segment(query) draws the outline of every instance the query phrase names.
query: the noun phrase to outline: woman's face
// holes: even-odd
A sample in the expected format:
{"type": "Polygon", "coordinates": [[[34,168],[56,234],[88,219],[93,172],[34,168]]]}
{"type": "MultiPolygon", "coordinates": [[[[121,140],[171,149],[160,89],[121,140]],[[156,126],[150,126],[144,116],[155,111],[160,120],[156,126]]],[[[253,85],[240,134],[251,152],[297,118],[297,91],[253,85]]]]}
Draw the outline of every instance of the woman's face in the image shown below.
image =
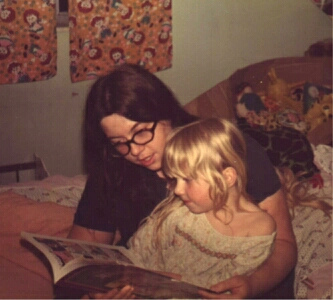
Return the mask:
{"type": "MultiPolygon", "coordinates": [[[[147,168],[154,171],[160,170],[162,161],[163,152],[165,147],[166,139],[171,130],[171,126],[169,121],[159,121],[156,126],[153,139],[145,145],[138,145],[134,143],[130,143],[130,152],[124,158],[133,163],[147,168]]],[[[132,139],[133,135],[142,130],[151,129],[155,122],[143,123],[130,120],[118,114],[113,114],[103,118],[100,123],[103,131],[113,145],[114,144],[120,142],[125,142],[132,139]]]]}

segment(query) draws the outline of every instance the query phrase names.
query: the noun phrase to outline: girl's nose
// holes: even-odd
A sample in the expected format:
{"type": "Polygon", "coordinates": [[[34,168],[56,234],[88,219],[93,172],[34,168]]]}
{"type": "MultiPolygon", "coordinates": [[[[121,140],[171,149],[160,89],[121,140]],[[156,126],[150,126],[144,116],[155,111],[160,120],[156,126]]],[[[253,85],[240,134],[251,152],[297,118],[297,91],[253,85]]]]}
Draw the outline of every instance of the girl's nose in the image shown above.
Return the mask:
{"type": "Polygon", "coordinates": [[[177,182],[175,187],[174,192],[177,196],[181,196],[184,192],[184,186],[182,182],[180,182],[182,181],[177,179],[177,182]]]}

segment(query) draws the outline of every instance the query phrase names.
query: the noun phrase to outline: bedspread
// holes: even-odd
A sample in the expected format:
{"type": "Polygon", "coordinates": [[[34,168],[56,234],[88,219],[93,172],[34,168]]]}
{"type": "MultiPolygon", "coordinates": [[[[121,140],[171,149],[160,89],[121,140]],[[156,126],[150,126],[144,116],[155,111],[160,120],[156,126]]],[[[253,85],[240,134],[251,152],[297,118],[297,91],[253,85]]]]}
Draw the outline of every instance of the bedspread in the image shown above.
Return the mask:
{"type": "Polygon", "coordinates": [[[0,186],[0,193],[6,191],[12,191],[17,194],[21,195],[38,202],[53,202],[65,206],[72,207],[76,207],[81,196],[86,180],[86,176],[82,175],[78,175],[71,178],[59,175],[55,175],[47,178],[41,181],[35,181],[10,185],[3,187],[0,186]]]}
{"type": "Polygon", "coordinates": [[[35,251],[31,251],[20,243],[20,231],[26,231],[55,236],[66,237],[71,227],[76,207],[83,191],[86,177],[80,175],[72,178],[61,176],[53,176],[41,181],[35,181],[4,186],[0,187],[0,236],[1,240],[0,251],[0,298],[12,298],[16,299],[25,298],[43,298],[41,299],[53,298],[53,293],[52,276],[47,265],[43,261],[39,253],[35,251]]]}
{"type": "MultiPolygon", "coordinates": [[[[296,266],[294,290],[297,299],[312,298],[331,299],[333,294],[332,287],[332,221],[330,217],[326,215],[320,210],[307,207],[297,207],[295,210],[295,216],[292,222],[293,227],[296,238],[298,249],[298,261],[296,266]],[[309,291],[303,280],[310,277],[314,282],[314,289],[309,291]],[[325,273],[325,277],[320,275],[325,273]]],[[[322,189],[313,188],[312,192],[320,196],[327,197],[327,201],[332,205],[332,147],[325,145],[312,146],[314,153],[314,162],[321,171],[321,175],[324,181],[324,185],[322,189]]]]}
{"type": "MultiPolygon", "coordinates": [[[[52,176],[42,180],[16,184],[0,187],[0,236],[1,240],[0,253],[0,298],[53,298],[52,276],[47,265],[45,265],[39,254],[23,246],[20,241],[20,232],[25,231],[63,237],[67,236],[72,224],[75,210],[84,188],[86,177],[80,175],[70,178],[63,176],[52,176]]],[[[296,207],[295,216],[292,223],[296,237],[298,249],[298,260],[295,271],[294,293],[297,299],[312,298],[332,298],[332,220],[320,210],[306,207],[296,207]],[[309,290],[303,280],[307,278],[314,280],[314,290],[309,290]]],[[[332,147],[323,145],[313,146],[314,162],[320,171],[324,182],[323,188],[314,188],[311,190],[319,195],[329,197],[327,201],[332,202],[332,147]]]]}

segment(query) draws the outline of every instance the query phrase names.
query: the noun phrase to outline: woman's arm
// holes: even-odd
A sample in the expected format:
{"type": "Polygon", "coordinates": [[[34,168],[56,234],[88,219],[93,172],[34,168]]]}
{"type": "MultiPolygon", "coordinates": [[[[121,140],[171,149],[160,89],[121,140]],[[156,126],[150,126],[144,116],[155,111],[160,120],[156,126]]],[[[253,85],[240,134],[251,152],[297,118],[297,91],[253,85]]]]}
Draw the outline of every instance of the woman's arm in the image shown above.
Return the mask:
{"type": "Polygon", "coordinates": [[[206,298],[230,298],[254,298],[272,289],[284,279],[294,267],[297,261],[297,247],[295,237],[293,233],[290,216],[283,192],[281,189],[274,194],[268,197],[259,204],[261,208],[269,213],[275,220],[277,227],[277,233],[274,251],[265,263],[257,270],[249,276],[236,276],[212,286],[211,289],[219,294],[213,294],[201,291],[200,294],[206,298]],[[231,294],[222,295],[227,291],[231,292],[231,294]]]}
{"type": "Polygon", "coordinates": [[[115,241],[115,236],[117,236],[113,233],[101,231],[90,229],[77,225],[74,224],[71,229],[68,235],[68,238],[82,240],[99,243],[108,244],[113,244],[115,241]]]}
{"type": "Polygon", "coordinates": [[[297,261],[297,247],[296,240],[294,235],[289,211],[283,191],[279,190],[277,193],[267,198],[262,202],[259,205],[262,209],[267,211],[274,219],[277,225],[277,233],[275,247],[273,253],[263,266],[250,276],[251,285],[254,292],[254,296],[268,291],[272,289],[286,277],[295,266],[297,261]]]}

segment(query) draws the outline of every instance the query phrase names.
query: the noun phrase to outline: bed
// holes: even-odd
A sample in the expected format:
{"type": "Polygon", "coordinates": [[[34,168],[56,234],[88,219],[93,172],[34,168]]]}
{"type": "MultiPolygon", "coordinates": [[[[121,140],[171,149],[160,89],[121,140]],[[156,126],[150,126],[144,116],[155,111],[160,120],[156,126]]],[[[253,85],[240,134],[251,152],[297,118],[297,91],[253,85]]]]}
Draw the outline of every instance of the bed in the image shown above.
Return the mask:
{"type": "MultiPolygon", "coordinates": [[[[282,80],[288,85],[290,94],[294,93],[298,96],[297,101],[303,101],[308,100],[305,87],[310,83],[318,87],[327,88],[326,92],[320,95],[316,100],[320,105],[322,97],[328,100],[329,113],[326,119],[324,115],[318,114],[318,122],[311,123],[312,127],[308,128],[301,133],[306,137],[302,142],[302,146],[306,141],[307,145],[305,152],[298,152],[296,145],[282,155],[278,153],[270,153],[271,149],[266,148],[273,163],[290,164],[291,168],[302,165],[304,171],[309,177],[313,176],[316,172],[320,174],[324,183],[322,187],[315,180],[316,176],[313,177],[313,184],[311,192],[316,194],[332,205],[332,56],[322,57],[303,56],[299,57],[277,58],[260,62],[235,71],[229,78],[220,82],[185,105],[186,110],[193,114],[203,117],[221,117],[229,119],[235,122],[247,133],[251,135],[265,147],[264,141],[269,139],[273,143],[283,144],[287,142],[279,138],[286,132],[289,133],[291,124],[282,126],[277,130],[270,130],[266,123],[255,122],[253,117],[237,118],[237,87],[243,83],[250,85],[255,94],[259,95],[263,103],[267,97],[268,87],[271,83],[269,73],[273,70],[277,78],[282,80]],[[270,139],[272,134],[274,135],[275,140],[270,139]]],[[[294,294],[297,299],[312,298],[332,298],[332,225],[331,218],[324,214],[321,210],[302,207],[297,207],[292,222],[298,248],[298,260],[295,272],[294,294]],[[312,289],[308,288],[307,284],[309,280],[314,282],[312,289]]],[[[282,105],[280,112],[287,108],[282,105]]],[[[301,119],[305,113],[301,111],[301,119]]]]}
{"type": "MultiPolygon", "coordinates": [[[[43,234],[64,237],[68,234],[78,202],[83,191],[87,176],[81,175],[73,177],[54,175],[43,179],[0,186],[0,233],[1,237],[0,256],[0,298],[41,298],[45,299],[54,298],[51,272],[40,256],[21,244],[19,235],[21,231],[28,231],[43,234]]],[[[288,82],[299,82],[303,80],[308,80],[327,86],[332,84],[331,60],[324,58],[317,59],[300,57],[277,59],[266,61],[238,70],[227,79],[221,82],[193,100],[185,106],[188,111],[204,117],[213,116],[225,117],[231,119],[235,118],[233,85],[243,81],[250,82],[256,91],[263,91],[267,81],[267,71],[274,67],[278,75],[283,77],[288,82]]],[[[296,298],[332,298],[332,226],[331,219],[320,210],[306,207],[296,207],[293,222],[293,228],[296,236],[298,248],[298,260],[295,272],[295,280],[294,287],[296,298]],[[310,279],[314,282],[312,290],[304,283],[310,279]]],[[[313,192],[321,196],[326,195],[330,204],[332,200],[332,123],[329,119],[307,134],[307,138],[311,146],[313,157],[312,162],[320,172],[323,182],[323,186],[317,185],[312,187],[313,192]]]]}

